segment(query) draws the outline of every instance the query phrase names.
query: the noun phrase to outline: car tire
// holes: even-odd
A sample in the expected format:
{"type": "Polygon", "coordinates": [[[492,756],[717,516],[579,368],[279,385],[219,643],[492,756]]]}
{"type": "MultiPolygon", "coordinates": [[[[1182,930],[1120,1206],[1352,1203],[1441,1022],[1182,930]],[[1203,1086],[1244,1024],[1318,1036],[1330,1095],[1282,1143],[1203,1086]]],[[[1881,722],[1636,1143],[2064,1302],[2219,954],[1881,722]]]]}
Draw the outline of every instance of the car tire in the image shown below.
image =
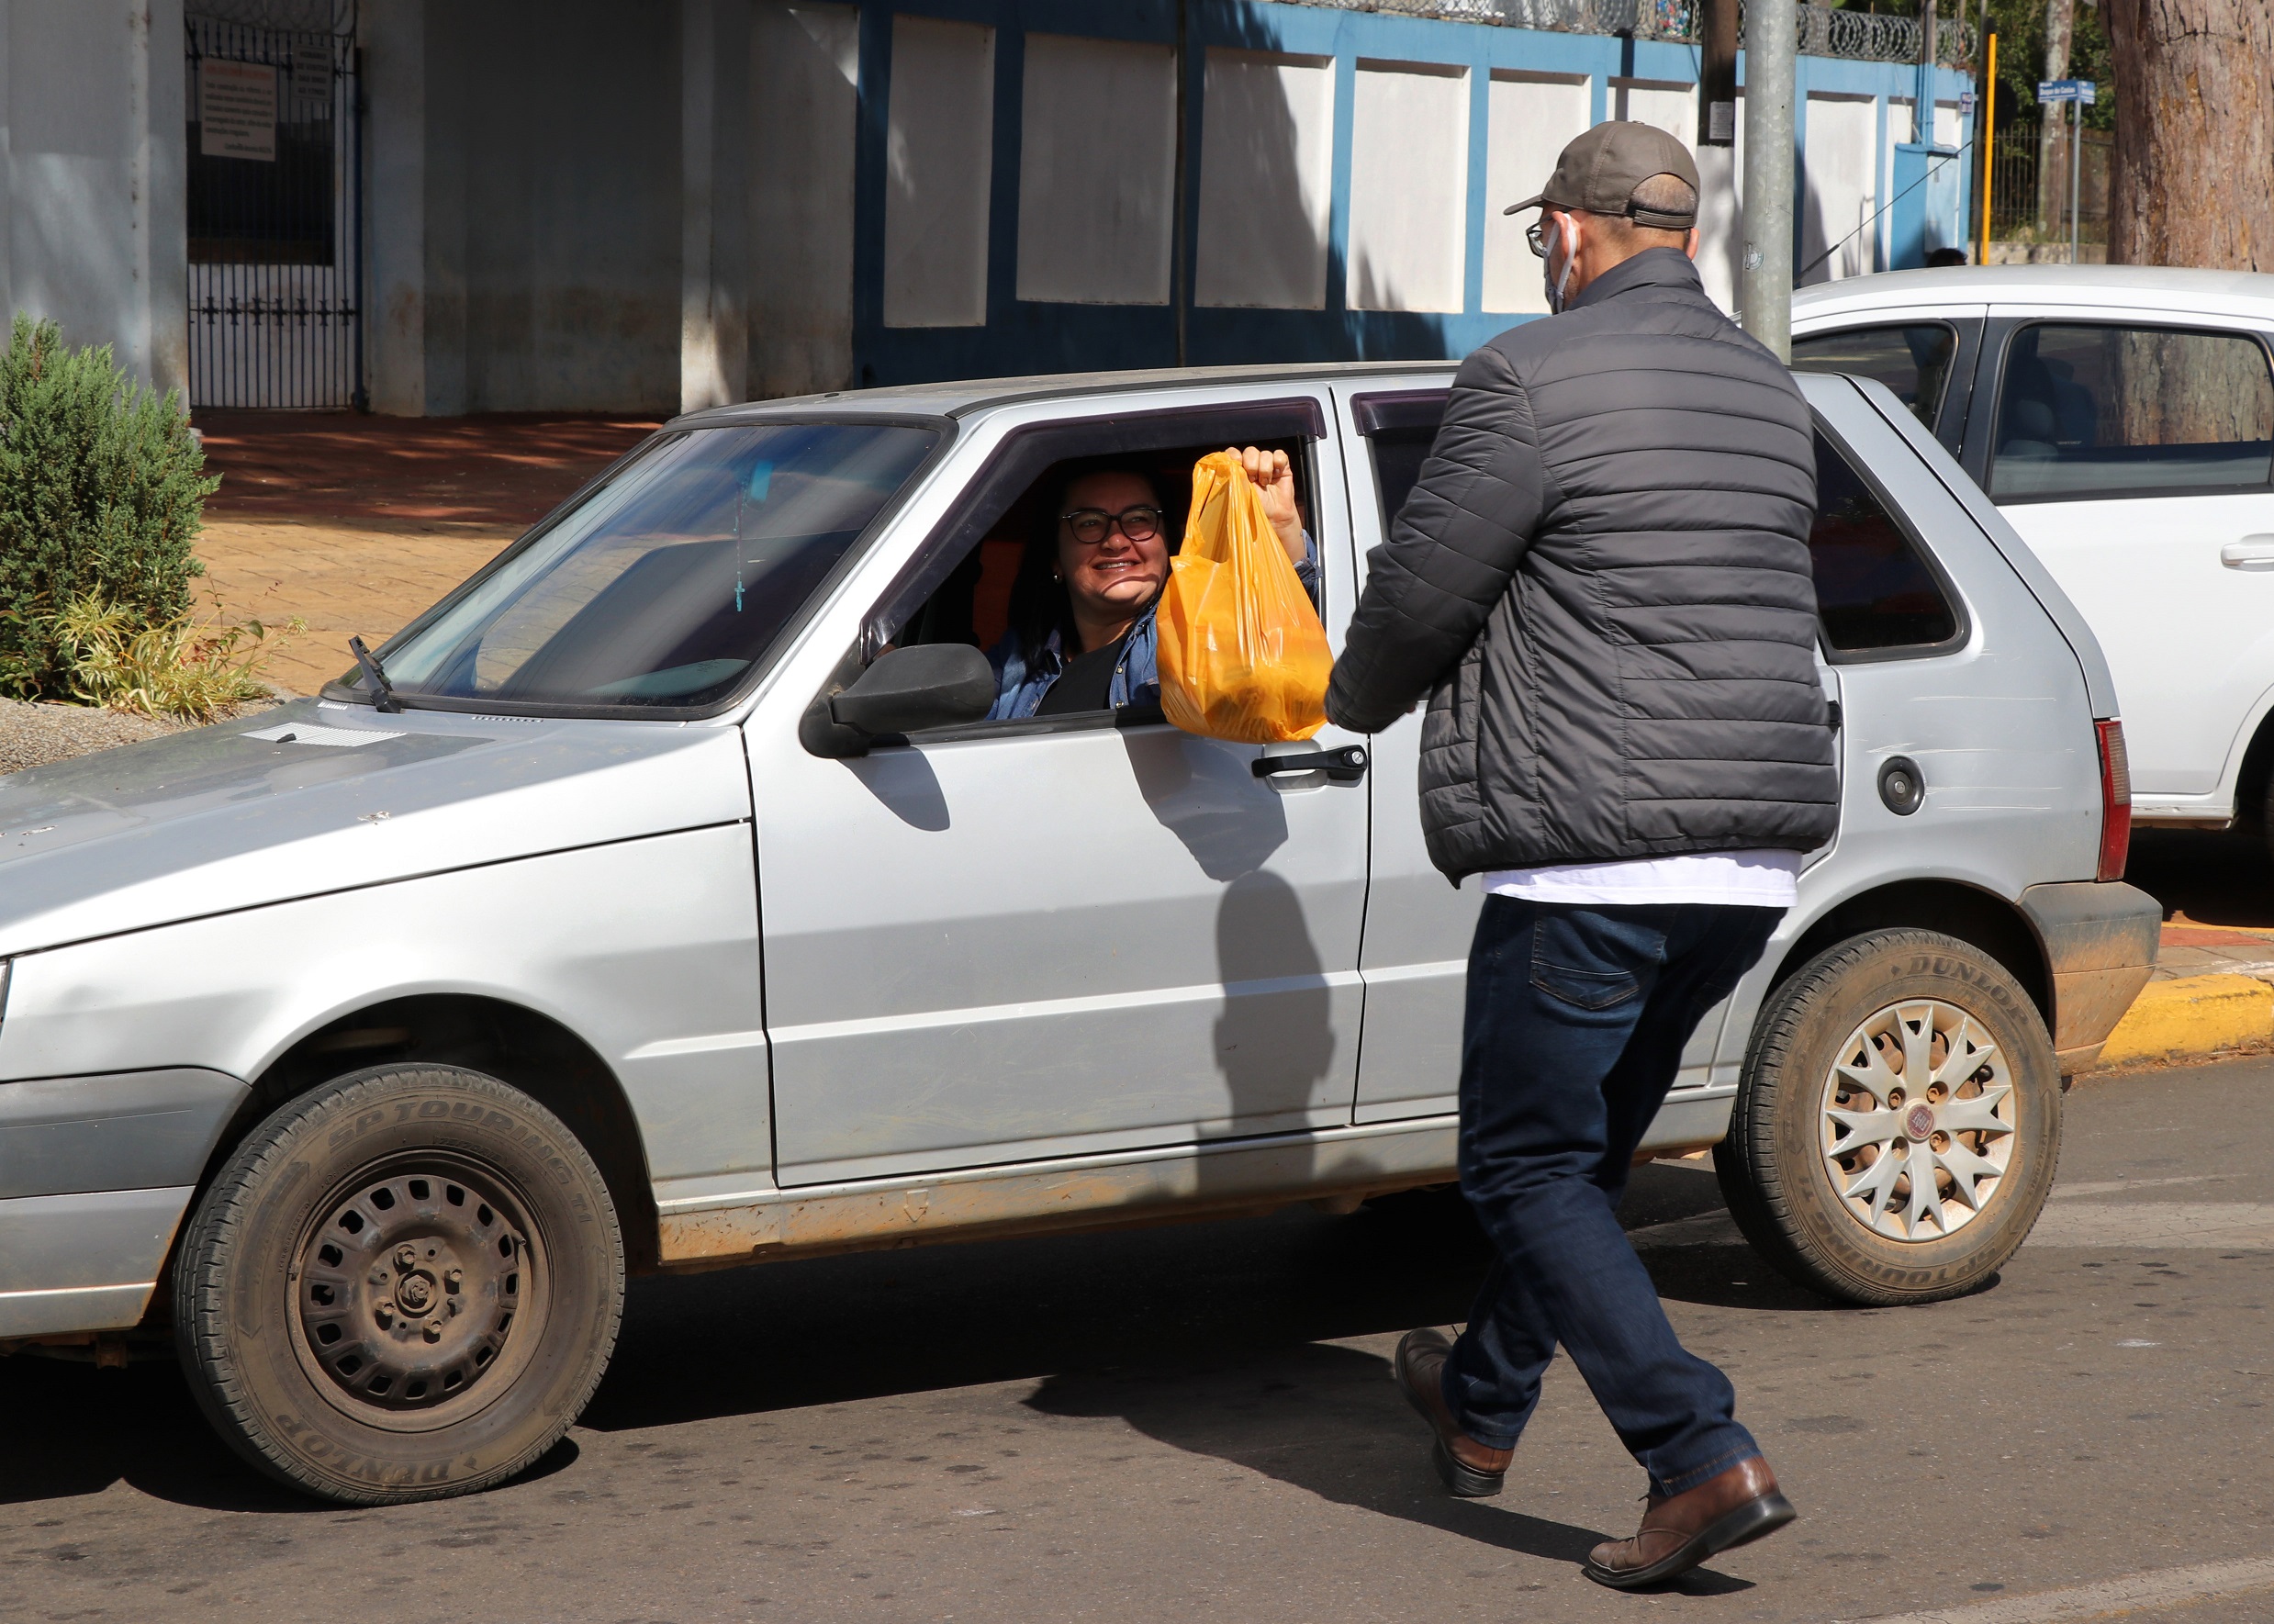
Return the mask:
{"type": "Polygon", "coordinates": [[[208,1419],[241,1455],[269,1475],[321,1498],[359,1506],[395,1503],[478,1492],[522,1472],[556,1443],[588,1402],[607,1365],[620,1323],[624,1287],[623,1246],[616,1212],[593,1160],[554,1114],[520,1091],[479,1072],[444,1066],[391,1066],[355,1073],[277,1108],[233,1153],[198,1204],[181,1245],[174,1275],[176,1345],[193,1392],[208,1419]]]}
{"type": "Polygon", "coordinates": [[[1716,1173],[1740,1230],[1789,1280],[1832,1298],[1876,1306],[1963,1295],[1988,1282],[2028,1237],[2054,1182],[2061,1136],[2058,1067],[2040,1013],[2012,975],[1987,953],[1951,935],[1900,929],[1851,938],[1813,958],[1773,992],[1757,1020],[1726,1138],[1716,1149],[1716,1173]]]}

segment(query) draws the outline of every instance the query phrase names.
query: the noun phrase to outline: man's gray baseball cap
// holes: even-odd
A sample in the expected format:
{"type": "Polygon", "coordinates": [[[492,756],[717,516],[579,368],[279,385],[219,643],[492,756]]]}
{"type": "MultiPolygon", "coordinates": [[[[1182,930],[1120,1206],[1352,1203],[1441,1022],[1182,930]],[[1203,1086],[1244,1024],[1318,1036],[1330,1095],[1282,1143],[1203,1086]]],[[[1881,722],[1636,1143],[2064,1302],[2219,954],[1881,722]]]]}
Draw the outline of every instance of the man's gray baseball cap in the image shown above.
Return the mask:
{"type": "Polygon", "coordinates": [[[1608,121],[1595,126],[1567,143],[1549,181],[1539,195],[1507,207],[1505,215],[1547,205],[1571,210],[1630,218],[1637,225],[1659,230],[1687,230],[1696,224],[1696,208],[1679,215],[1636,207],[1631,196],[1636,187],[1655,175],[1668,173],[1687,183],[1695,196],[1700,183],[1693,156],[1679,140],[1654,127],[1634,121],[1608,121]]]}

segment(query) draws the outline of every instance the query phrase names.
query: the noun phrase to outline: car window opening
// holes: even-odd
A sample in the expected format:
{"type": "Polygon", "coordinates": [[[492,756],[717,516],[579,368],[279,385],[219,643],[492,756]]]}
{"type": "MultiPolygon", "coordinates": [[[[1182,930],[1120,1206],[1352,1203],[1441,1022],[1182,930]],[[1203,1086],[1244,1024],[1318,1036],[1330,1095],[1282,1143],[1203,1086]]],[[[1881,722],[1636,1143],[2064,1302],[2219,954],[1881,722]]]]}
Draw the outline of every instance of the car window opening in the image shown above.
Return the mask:
{"type": "Polygon", "coordinates": [[[1819,510],[1809,538],[1813,578],[1825,644],[1836,654],[1884,654],[1895,651],[1938,651],[1952,644],[1960,632],[1956,613],[1944,589],[1912,541],[1876,494],[1837,448],[1820,431],[1815,436],[1819,510]]]}
{"type": "Polygon", "coordinates": [[[1794,371],[1847,375],[1875,380],[1886,386],[1932,432],[1948,387],[1959,342],[1953,327],[1937,321],[1855,329],[1794,339],[1791,364],[1794,371]]]}
{"type": "Polygon", "coordinates": [[[2000,390],[1989,493],[1995,500],[2050,500],[2137,496],[2176,496],[2267,489],[2274,481],[2274,376],[2261,342],[2245,333],[2105,325],[2037,323],[2020,328],[2010,340],[2000,390]]]}
{"type": "MultiPolygon", "coordinates": [[[[1123,726],[1159,722],[1159,702],[1151,688],[1132,681],[1125,665],[1149,661],[1149,646],[1139,658],[1134,645],[1148,633],[1145,622],[1156,597],[1146,601],[1123,635],[1098,648],[1081,647],[1069,586],[1059,576],[1062,515],[1068,491],[1131,508],[1159,508],[1158,532],[1169,558],[1179,551],[1191,502],[1193,465],[1204,455],[1227,449],[1221,441],[1152,451],[1066,457],[1054,462],[997,512],[982,519],[983,534],[911,617],[891,646],[958,642],[987,653],[1007,691],[997,709],[1013,708],[1009,690],[1025,680],[1023,714],[997,715],[987,725],[1002,726],[1027,719],[1109,714],[1123,726]]],[[[1316,541],[1313,470],[1307,440],[1267,437],[1241,442],[1287,454],[1294,467],[1299,511],[1316,541]]]]}

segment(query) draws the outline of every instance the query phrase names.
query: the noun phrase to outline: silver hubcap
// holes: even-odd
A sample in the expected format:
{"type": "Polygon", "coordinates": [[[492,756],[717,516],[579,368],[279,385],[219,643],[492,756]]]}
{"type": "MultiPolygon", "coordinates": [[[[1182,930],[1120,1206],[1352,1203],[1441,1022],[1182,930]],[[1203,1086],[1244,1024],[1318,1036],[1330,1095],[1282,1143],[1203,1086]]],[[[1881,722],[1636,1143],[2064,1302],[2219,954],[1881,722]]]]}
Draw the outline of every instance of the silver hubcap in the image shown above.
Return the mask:
{"type": "Polygon", "coordinates": [[[1865,1018],[1846,1039],[1826,1077],[1821,1114],[1821,1154],[1834,1191],[1850,1215],[1882,1238],[1909,1242],[1938,1240],[1966,1226],[1993,1200],[2010,1163],[2014,1141],[2016,1099],[2003,1055],[1980,1023],[1960,1008],[1934,999],[1891,1003],[1865,1018]]]}

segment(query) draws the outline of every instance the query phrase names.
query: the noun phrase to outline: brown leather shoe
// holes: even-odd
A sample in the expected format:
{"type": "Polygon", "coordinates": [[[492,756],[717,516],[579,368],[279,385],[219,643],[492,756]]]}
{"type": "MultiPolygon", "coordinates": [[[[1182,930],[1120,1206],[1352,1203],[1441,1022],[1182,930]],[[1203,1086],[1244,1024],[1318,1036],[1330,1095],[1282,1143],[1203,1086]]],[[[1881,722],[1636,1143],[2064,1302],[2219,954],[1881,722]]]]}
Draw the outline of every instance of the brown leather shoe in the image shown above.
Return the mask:
{"type": "Polygon", "coordinates": [[[1589,1579],[1616,1589],[1636,1589],[1666,1582],[1723,1551],[1758,1540],[1794,1520],[1797,1512],[1781,1492],[1765,1461],[1756,1455],[1671,1498],[1649,1496],[1638,1533],[1632,1539],[1605,1542],[1592,1550],[1582,1570],[1589,1579]]]}
{"type": "Polygon", "coordinates": [[[1399,1342],[1394,1364],[1395,1379],[1408,1402],[1433,1429],[1432,1462],[1451,1493],[1462,1497],[1487,1497],[1500,1494],[1514,1450],[1486,1446],[1465,1434],[1443,1395],[1443,1370],[1452,1344],[1435,1328],[1409,1331],[1399,1342]]]}

